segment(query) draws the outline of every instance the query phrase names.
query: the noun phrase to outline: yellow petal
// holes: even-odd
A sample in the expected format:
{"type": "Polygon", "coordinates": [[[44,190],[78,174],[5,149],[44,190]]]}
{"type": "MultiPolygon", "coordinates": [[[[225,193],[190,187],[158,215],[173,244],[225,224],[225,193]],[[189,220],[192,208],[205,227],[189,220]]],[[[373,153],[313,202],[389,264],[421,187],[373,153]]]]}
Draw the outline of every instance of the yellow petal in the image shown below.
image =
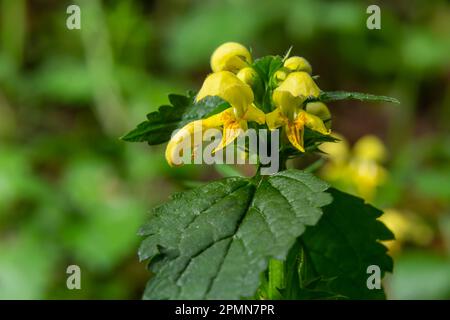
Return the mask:
{"type": "Polygon", "coordinates": [[[285,127],[287,137],[291,144],[297,149],[302,152],[306,152],[305,151],[303,144],[303,138],[304,130],[303,126],[298,126],[290,121],[285,127]]]}
{"type": "Polygon", "coordinates": [[[320,93],[320,90],[310,75],[306,72],[293,72],[288,75],[286,79],[281,84],[277,89],[281,90],[288,91],[294,96],[301,96],[310,97],[308,96],[318,97],[320,93]]]}
{"type": "Polygon", "coordinates": [[[276,108],[275,110],[265,115],[266,123],[269,129],[273,130],[282,126],[286,124],[288,120],[286,116],[284,116],[280,109],[276,108]]]}
{"type": "Polygon", "coordinates": [[[235,140],[239,135],[244,133],[248,128],[247,125],[247,121],[243,120],[233,120],[235,121],[230,121],[226,123],[224,123],[224,128],[221,142],[219,144],[214,150],[214,153],[222,149],[235,140]]]}
{"type": "Polygon", "coordinates": [[[298,115],[298,119],[302,118],[301,122],[305,124],[308,127],[313,130],[321,133],[325,135],[326,135],[330,134],[330,130],[328,130],[323,122],[320,118],[305,111],[301,110],[298,115]]]}
{"type": "Polygon", "coordinates": [[[230,71],[236,73],[241,69],[247,66],[252,62],[251,55],[247,48],[240,44],[235,42],[227,42],[218,47],[214,52],[211,57],[211,67],[213,72],[226,71],[230,71]]]}
{"type": "Polygon", "coordinates": [[[191,151],[196,149],[199,146],[193,145],[196,140],[192,138],[197,134],[202,134],[203,129],[203,125],[202,120],[197,120],[187,124],[179,130],[177,132],[175,135],[173,135],[168,144],[165,151],[165,156],[166,160],[170,166],[179,166],[183,164],[180,159],[184,155],[180,154],[180,148],[182,148],[184,143],[187,143],[185,139],[190,139],[189,144],[191,151]]]}
{"type": "Polygon", "coordinates": [[[302,105],[305,99],[304,95],[295,96],[289,91],[280,89],[279,86],[273,93],[272,97],[274,102],[275,106],[280,109],[282,113],[286,116],[292,121],[294,121],[294,118],[297,111],[302,105]]]}
{"type": "Polygon", "coordinates": [[[305,58],[297,56],[294,56],[289,58],[284,62],[284,66],[290,70],[293,71],[302,71],[306,72],[310,74],[312,73],[312,68],[310,64],[305,58]]]}
{"type": "Polygon", "coordinates": [[[232,112],[232,108],[229,108],[217,114],[211,116],[207,118],[202,120],[202,123],[205,128],[210,128],[219,127],[224,124],[223,123],[224,114],[227,113],[232,112]]]}
{"type": "Polygon", "coordinates": [[[254,97],[251,87],[243,82],[232,73],[228,71],[223,71],[211,74],[205,79],[205,80],[196,97],[196,101],[199,101],[207,96],[218,96],[229,103],[235,110],[236,116],[241,117],[247,110],[248,106],[252,104],[254,97]]]}
{"type": "Polygon", "coordinates": [[[264,112],[258,108],[253,104],[251,104],[248,108],[246,112],[243,117],[243,119],[250,121],[254,121],[258,123],[259,124],[264,124],[266,120],[266,116],[264,112]]]}
{"type": "Polygon", "coordinates": [[[187,124],[179,130],[177,132],[170,140],[166,148],[165,154],[166,160],[170,166],[178,166],[184,164],[176,159],[181,157],[180,152],[180,148],[186,143],[185,139],[189,139],[191,152],[195,153],[195,151],[203,140],[203,131],[210,128],[217,128],[223,125],[235,122],[233,108],[229,108],[219,113],[205,119],[197,120],[187,124]],[[198,139],[194,139],[196,134],[202,134],[198,139]]]}

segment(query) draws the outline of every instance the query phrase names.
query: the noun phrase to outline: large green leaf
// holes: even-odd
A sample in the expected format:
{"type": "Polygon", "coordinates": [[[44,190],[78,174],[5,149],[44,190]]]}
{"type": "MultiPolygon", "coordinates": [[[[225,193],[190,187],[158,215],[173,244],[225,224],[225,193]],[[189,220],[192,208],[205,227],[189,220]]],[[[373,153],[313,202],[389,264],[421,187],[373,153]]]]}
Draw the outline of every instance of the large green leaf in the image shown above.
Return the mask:
{"type": "Polygon", "coordinates": [[[141,123],[134,129],[120,139],[131,142],[141,142],[145,141],[151,145],[155,145],[163,143],[169,140],[173,131],[192,121],[204,118],[224,110],[230,105],[217,96],[209,96],[198,102],[194,101],[195,97],[192,92],[186,96],[173,94],[169,95],[169,100],[172,105],[164,105],[159,108],[158,111],[152,112],[147,115],[147,120],[141,123]]]}
{"type": "Polygon", "coordinates": [[[327,185],[310,174],[296,170],[287,170],[257,181],[244,178],[229,178],[213,182],[202,187],[175,195],[172,200],[154,209],[147,224],[141,229],[140,234],[147,237],[142,243],[139,253],[141,260],[151,258],[149,268],[157,274],[149,281],[144,294],[145,299],[236,299],[253,296],[259,284],[260,275],[267,267],[269,258],[285,259],[289,250],[307,226],[315,225],[322,214],[321,207],[330,203],[332,197],[325,192],[327,185]]]}
{"type": "Polygon", "coordinates": [[[361,199],[331,188],[327,191],[333,196],[333,202],[323,208],[324,214],[318,224],[310,228],[302,235],[301,240],[309,265],[313,270],[316,276],[329,280],[327,290],[339,296],[355,299],[377,299],[384,298],[384,293],[382,289],[375,289],[369,290],[367,286],[367,280],[370,275],[367,271],[368,266],[375,265],[380,267],[382,277],[385,272],[392,272],[393,264],[391,257],[386,254],[387,249],[378,240],[390,240],[395,237],[384,224],[377,220],[383,212],[366,203],[361,199]]]}

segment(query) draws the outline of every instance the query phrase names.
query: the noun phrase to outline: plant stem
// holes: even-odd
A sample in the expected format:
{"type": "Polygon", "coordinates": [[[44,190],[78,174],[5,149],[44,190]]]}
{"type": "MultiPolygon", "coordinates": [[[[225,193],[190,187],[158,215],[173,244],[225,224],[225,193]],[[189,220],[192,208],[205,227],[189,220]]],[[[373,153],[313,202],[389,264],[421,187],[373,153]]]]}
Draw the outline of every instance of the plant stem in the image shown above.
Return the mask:
{"type": "Polygon", "coordinates": [[[282,297],[279,290],[285,288],[285,267],[284,262],[276,259],[269,260],[268,285],[268,299],[275,300],[283,298],[282,297]]]}
{"type": "MultiPolygon", "coordinates": [[[[268,276],[267,293],[269,300],[277,300],[282,299],[282,295],[279,290],[285,289],[286,285],[286,267],[285,262],[275,259],[269,259],[268,276]]],[[[287,170],[286,169],[287,155],[283,152],[279,152],[279,163],[280,161],[279,171],[287,170]]]]}

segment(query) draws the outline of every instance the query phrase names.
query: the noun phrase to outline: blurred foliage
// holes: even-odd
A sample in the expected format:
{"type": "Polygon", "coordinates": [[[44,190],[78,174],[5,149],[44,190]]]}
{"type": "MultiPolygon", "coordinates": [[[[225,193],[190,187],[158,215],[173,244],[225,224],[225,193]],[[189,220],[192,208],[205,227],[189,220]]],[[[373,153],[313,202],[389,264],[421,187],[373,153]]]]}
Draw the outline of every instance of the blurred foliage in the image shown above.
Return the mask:
{"type": "MultiPolygon", "coordinates": [[[[292,44],[294,53],[305,56],[315,68],[314,74],[325,75],[318,80],[320,87],[387,94],[399,98],[401,106],[377,104],[367,107],[356,101],[333,104],[333,126],[352,144],[368,132],[382,138],[389,155],[383,166],[388,170],[388,179],[377,191],[373,202],[384,208],[397,208],[405,219],[424,223],[432,233],[427,243],[417,243],[408,238],[394,254],[397,265],[387,284],[390,298],[450,298],[449,260],[450,256],[450,51],[450,4],[445,0],[381,2],[382,30],[368,30],[365,26],[367,1],[258,0],[194,1],[185,0],[127,1],[78,0],[82,14],[82,30],[68,30],[65,25],[69,1],[51,0],[0,0],[0,298],[139,298],[147,278],[145,267],[137,262],[137,227],[143,222],[148,208],[165,200],[168,194],[186,187],[195,179],[208,180],[223,173],[222,168],[190,166],[169,170],[159,149],[117,140],[146,114],[167,101],[168,92],[184,93],[188,87],[198,87],[207,72],[209,54],[218,44],[231,40],[246,43],[259,56],[275,52],[284,53],[292,44]],[[80,265],[82,272],[82,290],[67,291],[65,269],[70,264],[80,265]]],[[[248,174],[247,168],[239,168],[243,174],[248,174]]]]}

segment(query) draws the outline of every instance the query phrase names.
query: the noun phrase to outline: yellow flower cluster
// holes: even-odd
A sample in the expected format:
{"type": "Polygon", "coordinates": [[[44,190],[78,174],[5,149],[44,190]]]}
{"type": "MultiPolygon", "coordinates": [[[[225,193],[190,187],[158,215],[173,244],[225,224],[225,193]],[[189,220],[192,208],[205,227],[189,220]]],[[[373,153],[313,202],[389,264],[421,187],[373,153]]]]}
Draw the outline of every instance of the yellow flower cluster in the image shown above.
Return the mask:
{"type": "Polygon", "coordinates": [[[229,103],[231,107],[219,113],[208,118],[194,121],[186,125],[173,136],[166,149],[166,159],[170,165],[174,165],[174,157],[177,147],[186,136],[191,138],[196,132],[212,128],[223,128],[222,140],[214,152],[223,148],[248,129],[247,121],[252,121],[261,125],[266,123],[271,131],[283,126],[288,139],[294,147],[304,153],[303,139],[304,127],[308,127],[323,134],[329,134],[330,119],[331,115],[326,105],[320,102],[309,103],[303,108],[305,100],[309,97],[319,97],[320,91],[311,76],[311,65],[302,57],[292,57],[284,61],[284,66],[274,75],[280,85],[273,91],[273,102],[276,110],[266,114],[256,106],[253,87],[258,77],[252,66],[252,58],[249,50],[239,43],[227,42],[218,47],[211,56],[211,68],[213,72],[205,80],[195,99],[197,102],[208,96],[218,96],[229,103]]]}
{"type": "Polygon", "coordinates": [[[333,134],[339,141],[335,143],[323,143],[320,149],[328,155],[329,161],[322,169],[321,173],[324,179],[339,184],[345,189],[350,189],[347,191],[353,191],[367,201],[372,201],[379,186],[385,183],[387,176],[387,171],[382,165],[387,156],[387,152],[383,143],[376,136],[368,135],[361,137],[355,144],[351,150],[347,141],[341,135],[333,134]]]}

